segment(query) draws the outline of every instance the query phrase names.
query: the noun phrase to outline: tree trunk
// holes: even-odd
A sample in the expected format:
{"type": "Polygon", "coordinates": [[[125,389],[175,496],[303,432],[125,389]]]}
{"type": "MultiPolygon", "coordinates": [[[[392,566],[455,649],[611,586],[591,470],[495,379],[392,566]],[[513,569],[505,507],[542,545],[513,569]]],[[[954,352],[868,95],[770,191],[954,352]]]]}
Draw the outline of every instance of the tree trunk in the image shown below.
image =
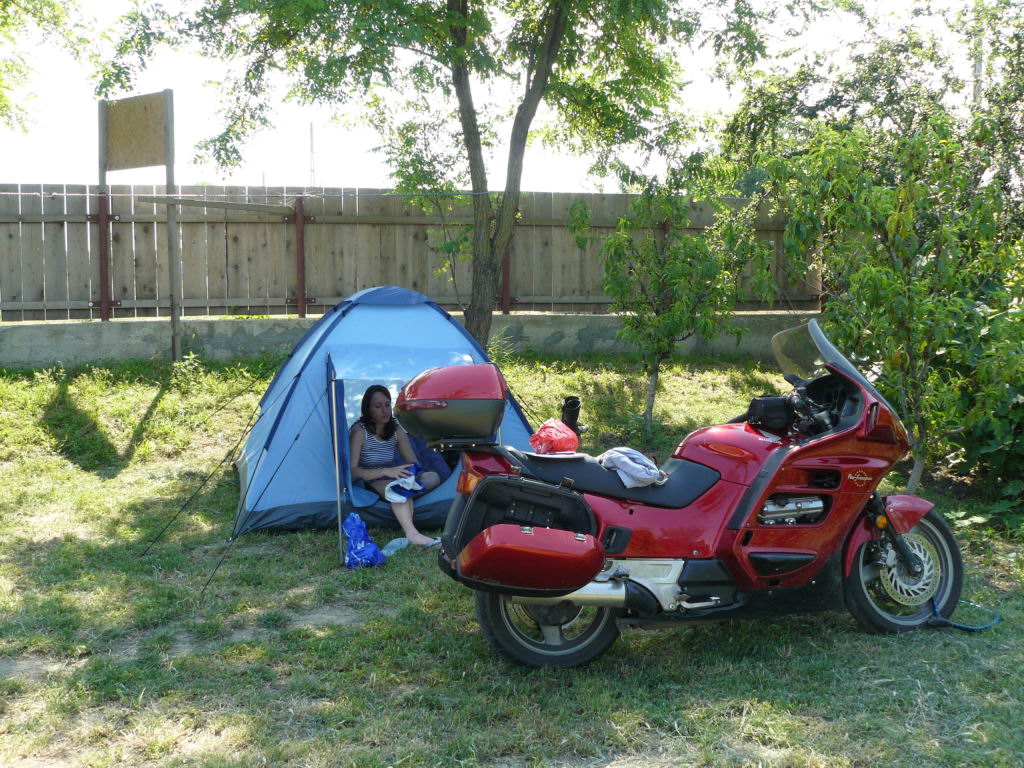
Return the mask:
{"type": "Polygon", "coordinates": [[[911,494],[915,494],[922,477],[925,465],[924,458],[915,452],[914,457],[914,463],[906,487],[906,493],[911,494]]]}
{"type": "Polygon", "coordinates": [[[476,110],[474,105],[468,70],[463,66],[454,66],[453,71],[453,81],[458,99],[463,138],[469,161],[472,190],[473,229],[472,238],[472,287],[470,301],[465,310],[464,324],[467,330],[483,347],[488,341],[499,272],[498,261],[494,251],[490,231],[493,212],[488,192],[488,186],[476,110]]]}
{"type": "MultiPolygon", "coordinates": [[[[491,316],[497,285],[497,262],[493,250],[490,230],[493,213],[490,199],[478,117],[473,98],[469,69],[464,57],[458,54],[451,64],[452,84],[457,97],[463,142],[466,150],[471,179],[473,220],[472,247],[473,256],[471,297],[465,311],[464,324],[467,330],[482,346],[486,346],[489,337],[491,316]]],[[[454,19],[464,19],[468,12],[464,0],[448,0],[448,9],[454,19]]],[[[451,32],[456,44],[461,47],[466,45],[466,30],[464,26],[453,26],[451,32]]]]}
{"type": "MultiPolygon", "coordinates": [[[[472,287],[470,300],[465,311],[465,327],[481,346],[486,348],[491,328],[493,310],[497,293],[498,282],[501,273],[499,261],[494,252],[489,237],[485,244],[478,244],[474,232],[474,241],[472,269],[472,287]]],[[[483,230],[490,228],[486,224],[483,230]]]]}
{"type": "Polygon", "coordinates": [[[655,359],[651,365],[644,413],[643,418],[644,432],[645,436],[649,437],[651,433],[653,421],[653,411],[660,368],[661,359],[655,359]]]}
{"type": "Polygon", "coordinates": [[[906,493],[911,494],[915,493],[922,477],[925,466],[924,446],[926,445],[927,436],[919,423],[911,428],[914,436],[911,448],[914,463],[906,487],[906,493]]]}
{"type": "Polygon", "coordinates": [[[462,66],[464,83],[460,86],[460,75],[452,69],[470,164],[474,195],[473,278],[471,298],[465,313],[465,327],[483,347],[487,345],[501,273],[501,261],[510,252],[520,197],[523,161],[530,126],[547,87],[553,66],[565,34],[565,8],[558,3],[544,19],[543,36],[538,42],[534,70],[527,73],[528,88],[515,116],[510,137],[505,189],[494,225],[494,232],[490,231],[492,210],[486,195],[487,190],[475,110],[470,92],[468,74],[462,66]],[[483,187],[478,187],[474,164],[478,157],[483,187]],[[482,219],[484,206],[482,201],[479,212],[477,202],[482,198],[486,203],[486,221],[482,219]],[[467,124],[473,128],[475,143],[466,131],[467,124]]]}

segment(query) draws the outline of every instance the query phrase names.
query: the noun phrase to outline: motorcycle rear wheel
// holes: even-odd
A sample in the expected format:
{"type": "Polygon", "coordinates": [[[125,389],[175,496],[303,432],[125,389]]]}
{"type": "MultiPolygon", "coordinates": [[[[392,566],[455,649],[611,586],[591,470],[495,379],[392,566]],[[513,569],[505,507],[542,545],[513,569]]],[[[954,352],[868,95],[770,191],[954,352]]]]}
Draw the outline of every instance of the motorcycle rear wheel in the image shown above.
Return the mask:
{"type": "Polygon", "coordinates": [[[475,595],[476,614],[484,636],[501,655],[513,662],[532,667],[573,667],[588,664],[606,651],[618,637],[619,631],[616,620],[622,611],[614,608],[581,606],[566,602],[554,606],[524,605],[511,602],[506,596],[491,592],[477,591],[475,595]]]}
{"type": "Polygon", "coordinates": [[[898,561],[890,565],[880,564],[877,542],[867,542],[859,547],[849,575],[843,581],[844,601],[851,615],[866,631],[877,634],[909,631],[924,626],[933,615],[932,601],[943,617],[948,617],[956,607],[962,590],[963,568],[959,547],[947,522],[933,509],[904,537],[911,549],[921,560],[924,569],[921,575],[912,574],[898,561]]]}

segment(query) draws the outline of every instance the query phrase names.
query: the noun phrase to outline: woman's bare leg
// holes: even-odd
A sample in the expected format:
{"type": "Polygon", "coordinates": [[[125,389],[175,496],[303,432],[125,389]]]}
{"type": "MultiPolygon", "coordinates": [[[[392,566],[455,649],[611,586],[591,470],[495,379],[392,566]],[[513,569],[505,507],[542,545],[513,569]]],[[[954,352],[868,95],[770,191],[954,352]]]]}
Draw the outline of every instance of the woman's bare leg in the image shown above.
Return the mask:
{"type": "MultiPolygon", "coordinates": [[[[411,499],[403,502],[390,502],[393,513],[410,544],[414,545],[425,546],[433,543],[435,540],[420,533],[413,522],[414,507],[411,499]]],[[[429,472],[420,477],[420,482],[427,488],[436,487],[439,479],[437,473],[429,472]],[[433,475],[433,485],[428,485],[423,481],[433,475]]],[[[391,479],[380,479],[369,484],[383,497],[384,491],[391,479]]]]}
{"type": "Polygon", "coordinates": [[[412,545],[426,546],[433,543],[433,539],[424,535],[417,530],[412,520],[413,514],[413,504],[411,500],[399,503],[391,503],[393,512],[407,538],[412,545]]]}
{"type": "Polygon", "coordinates": [[[417,476],[418,482],[423,486],[425,491],[431,490],[437,487],[440,483],[440,478],[437,472],[430,471],[426,471],[417,476]]]}

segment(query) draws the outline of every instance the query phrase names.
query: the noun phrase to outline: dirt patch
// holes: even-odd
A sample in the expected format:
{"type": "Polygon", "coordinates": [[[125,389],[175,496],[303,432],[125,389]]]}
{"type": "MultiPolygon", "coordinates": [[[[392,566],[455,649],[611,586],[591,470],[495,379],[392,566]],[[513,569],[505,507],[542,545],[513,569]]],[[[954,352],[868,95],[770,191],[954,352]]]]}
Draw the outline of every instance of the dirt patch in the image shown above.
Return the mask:
{"type": "MultiPolygon", "coordinates": [[[[176,657],[201,652],[222,644],[248,643],[273,633],[277,630],[260,627],[243,627],[219,638],[207,640],[200,639],[184,629],[175,632],[167,650],[167,656],[176,657]]],[[[82,664],[85,660],[62,660],[43,657],[27,656],[14,658],[0,658],[0,677],[34,681],[42,680],[52,675],[65,673],[82,664]]],[[[289,629],[311,628],[316,629],[332,626],[357,626],[367,621],[367,615],[350,606],[339,605],[335,606],[325,605],[305,611],[291,614],[285,626],[289,629]]],[[[145,633],[107,649],[106,654],[114,658],[129,659],[136,656],[145,637],[145,633]]],[[[385,607],[381,612],[392,617],[397,616],[397,611],[385,607]]]]}
{"type": "MultiPolygon", "coordinates": [[[[332,626],[359,626],[367,620],[367,615],[351,606],[339,605],[334,606],[324,605],[306,611],[290,614],[285,625],[286,629],[300,629],[305,628],[316,629],[332,626]]],[[[247,643],[262,638],[277,630],[251,626],[237,629],[222,637],[210,640],[201,640],[184,630],[176,631],[167,654],[173,657],[199,652],[218,644],[247,643]]],[[[397,611],[385,607],[381,612],[392,617],[397,616],[397,611]]]]}
{"type": "Polygon", "coordinates": [[[41,759],[33,757],[8,757],[3,764],[7,768],[62,768],[73,765],[72,763],[63,758],[57,759],[53,758],[41,759]],[[12,760],[14,762],[7,762],[12,760]]]}
{"type": "Polygon", "coordinates": [[[0,658],[0,677],[36,681],[41,680],[53,674],[64,672],[73,667],[78,666],[82,662],[51,659],[43,657],[22,657],[18,658],[0,658]]]}
{"type": "Polygon", "coordinates": [[[314,627],[321,627],[331,625],[353,626],[365,622],[365,616],[360,612],[349,606],[320,606],[305,612],[295,614],[291,617],[290,624],[291,628],[314,627]]]}

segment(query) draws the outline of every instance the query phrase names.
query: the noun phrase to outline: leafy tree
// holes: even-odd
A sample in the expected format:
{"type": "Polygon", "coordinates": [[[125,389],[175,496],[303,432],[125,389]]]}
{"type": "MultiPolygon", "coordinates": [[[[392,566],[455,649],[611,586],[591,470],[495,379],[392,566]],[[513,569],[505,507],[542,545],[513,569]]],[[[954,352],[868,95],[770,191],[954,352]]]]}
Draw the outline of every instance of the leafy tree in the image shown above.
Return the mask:
{"type": "Polygon", "coordinates": [[[1018,140],[1024,125],[1024,23],[1019,4],[1008,0],[977,0],[942,18],[921,4],[914,11],[946,24],[947,33],[930,38],[913,26],[891,33],[872,25],[843,70],[814,59],[791,71],[777,70],[767,74],[748,71],[746,99],[727,124],[723,146],[729,159],[749,164],[745,192],[758,193],[776,183],[790,219],[786,242],[792,253],[806,248],[816,256],[830,298],[825,315],[881,377],[880,384],[915,423],[915,463],[909,485],[917,485],[926,460],[942,457],[992,479],[1008,495],[1001,512],[1021,503],[1021,487],[1012,483],[1024,461],[1024,413],[1018,385],[1020,356],[1024,351],[1020,245],[1024,236],[1024,145],[1018,140]],[[958,75],[957,63],[977,63],[979,76],[968,81],[958,75]]]}
{"type": "Polygon", "coordinates": [[[948,436],[964,427],[964,414],[958,406],[964,391],[972,384],[964,374],[965,340],[978,337],[986,320],[984,301],[996,286],[1003,285],[1019,256],[1018,243],[998,226],[1004,206],[1002,189],[995,183],[978,183],[970,130],[938,108],[912,133],[856,128],[845,131],[821,124],[807,137],[763,163],[781,206],[789,213],[785,237],[789,250],[813,254],[830,299],[825,308],[825,320],[842,349],[850,350],[881,377],[879,382],[910,430],[914,463],[907,490],[915,490],[927,461],[948,446],[948,436]]]}
{"type": "Polygon", "coordinates": [[[0,122],[11,127],[24,127],[25,111],[12,100],[12,91],[24,83],[30,69],[28,51],[22,49],[21,42],[33,29],[48,40],[56,40],[74,53],[79,54],[89,46],[77,19],[78,9],[77,4],[66,0],[3,0],[0,4],[0,122]]]}
{"type": "MultiPolygon", "coordinates": [[[[126,34],[103,78],[103,93],[126,87],[159,42],[198,44],[206,54],[229,61],[236,73],[226,82],[226,129],[206,145],[221,165],[238,162],[240,140],[269,121],[276,73],[289,79],[290,95],[307,102],[339,104],[382,88],[392,94],[408,94],[429,108],[426,123],[436,125],[438,117],[453,124],[459,168],[436,162],[416,163],[410,176],[400,162],[393,168],[406,187],[448,183],[464,174],[471,184],[473,226],[470,239],[473,262],[473,293],[465,314],[468,329],[481,343],[487,341],[502,259],[509,250],[519,201],[522,169],[531,126],[542,104],[550,110],[566,147],[614,146],[640,137],[672,101],[679,86],[679,47],[708,43],[719,56],[747,64],[765,52],[762,31],[780,14],[771,3],[758,10],[747,0],[535,0],[513,3],[478,0],[426,0],[383,3],[373,0],[201,0],[193,10],[174,14],[158,8],[129,15],[126,34]],[[486,143],[502,125],[507,126],[504,192],[490,195],[486,143]],[[481,89],[491,98],[488,106],[480,99],[481,89]]],[[[781,13],[807,14],[825,4],[822,0],[799,0],[783,7],[781,13]]],[[[439,149],[449,156],[454,146],[444,141],[439,149]]]]}
{"type": "Polygon", "coordinates": [[[965,414],[965,430],[953,437],[963,456],[962,470],[975,470],[998,499],[984,514],[977,514],[971,522],[984,522],[996,518],[1012,529],[1024,530],[1024,479],[1020,476],[1024,463],[1024,287],[1021,283],[1021,267],[1024,263],[1024,246],[1018,243],[1016,260],[1018,267],[1014,280],[1000,296],[990,296],[988,304],[977,307],[983,319],[978,336],[966,340],[963,365],[970,375],[971,386],[963,393],[960,411],[965,414]]]}
{"type": "MultiPolygon", "coordinates": [[[[693,219],[695,205],[688,191],[699,188],[708,193],[707,178],[693,185],[692,168],[669,171],[669,182],[652,184],[632,203],[628,214],[620,219],[614,233],[603,240],[604,277],[601,288],[613,300],[609,310],[620,315],[623,323],[618,335],[639,348],[648,382],[643,420],[645,433],[650,433],[661,364],[672,355],[677,345],[697,334],[710,339],[724,332],[738,337],[743,331],[732,323],[733,312],[740,295],[741,281],[762,300],[774,297],[776,288],[772,273],[773,251],[768,243],[755,237],[754,222],[758,212],[758,200],[741,200],[712,193],[700,195],[709,202],[699,204],[714,216],[710,225],[695,230],[693,219]]],[[[589,213],[581,201],[574,205],[570,226],[580,239],[589,235],[589,213]]]]}

